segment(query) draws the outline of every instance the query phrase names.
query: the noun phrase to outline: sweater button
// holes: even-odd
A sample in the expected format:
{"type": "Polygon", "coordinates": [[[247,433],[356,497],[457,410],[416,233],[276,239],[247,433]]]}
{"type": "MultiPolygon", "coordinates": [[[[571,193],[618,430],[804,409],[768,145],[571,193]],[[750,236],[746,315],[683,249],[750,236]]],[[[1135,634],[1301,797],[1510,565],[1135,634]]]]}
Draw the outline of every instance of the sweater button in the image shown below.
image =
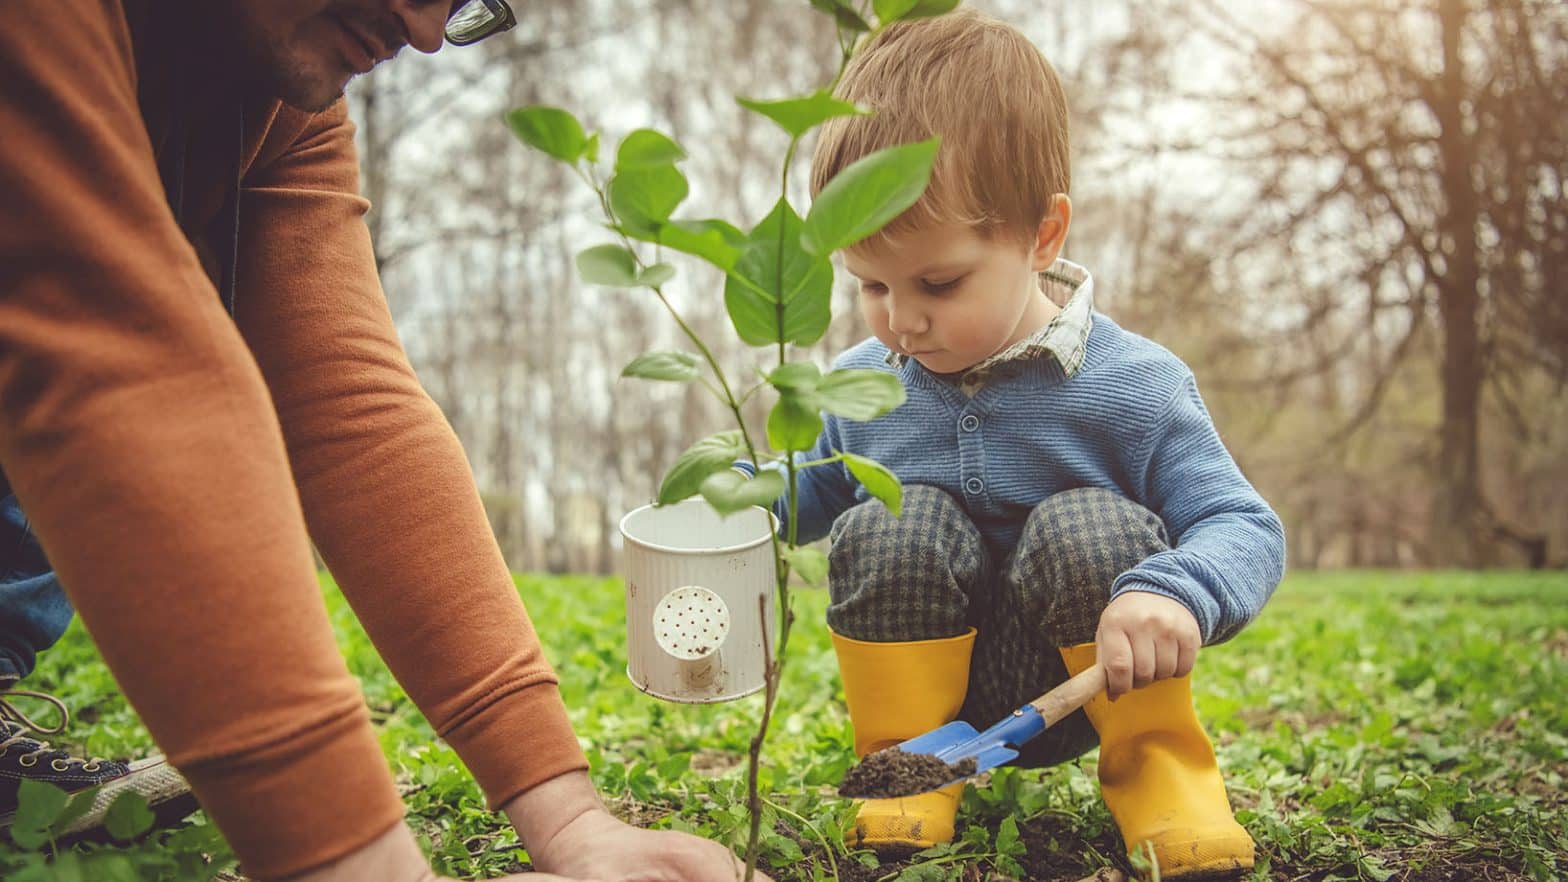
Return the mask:
{"type": "Polygon", "coordinates": [[[964,485],[967,492],[973,495],[978,495],[983,492],[985,486],[983,481],[977,477],[971,477],[966,480],[964,485]]]}
{"type": "Polygon", "coordinates": [[[966,432],[974,432],[980,427],[980,420],[974,414],[969,414],[962,417],[959,424],[961,429],[966,432]]]}

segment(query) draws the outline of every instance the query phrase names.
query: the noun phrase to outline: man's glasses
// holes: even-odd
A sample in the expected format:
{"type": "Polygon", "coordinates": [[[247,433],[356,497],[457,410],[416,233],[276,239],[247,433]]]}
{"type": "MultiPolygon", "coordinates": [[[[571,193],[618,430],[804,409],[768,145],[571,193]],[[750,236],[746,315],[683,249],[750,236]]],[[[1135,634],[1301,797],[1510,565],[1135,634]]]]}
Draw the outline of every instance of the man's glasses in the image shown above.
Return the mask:
{"type": "Polygon", "coordinates": [[[458,0],[445,28],[445,38],[449,43],[459,46],[470,45],[493,35],[516,27],[516,17],[506,0],[458,0]]]}

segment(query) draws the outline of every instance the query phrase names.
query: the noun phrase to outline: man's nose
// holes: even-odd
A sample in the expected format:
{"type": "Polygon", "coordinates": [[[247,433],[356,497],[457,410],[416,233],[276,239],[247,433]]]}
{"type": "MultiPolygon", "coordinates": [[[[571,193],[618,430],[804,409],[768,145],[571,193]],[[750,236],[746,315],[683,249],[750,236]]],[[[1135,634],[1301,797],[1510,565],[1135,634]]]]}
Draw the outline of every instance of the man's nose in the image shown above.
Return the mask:
{"type": "Polygon", "coordinates": [[[445,26],[454,5],[452,0],[393,0],[393,12],[401,21],[409,39],[409,45],[421,52],[429,54],[438,51],[444,43],[445,26]]]}

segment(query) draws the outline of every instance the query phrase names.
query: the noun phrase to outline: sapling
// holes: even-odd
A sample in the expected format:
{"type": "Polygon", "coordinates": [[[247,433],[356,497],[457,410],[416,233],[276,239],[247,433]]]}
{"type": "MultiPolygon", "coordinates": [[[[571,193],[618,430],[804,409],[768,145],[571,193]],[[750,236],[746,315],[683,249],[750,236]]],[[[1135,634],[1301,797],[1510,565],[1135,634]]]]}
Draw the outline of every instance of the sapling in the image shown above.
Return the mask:
{"type": "Polygon", "coordinates": [[[834,271],[830,255],[871,235],[916,202],[927,186],[938,139],[887,148],[854,162],[822,190],[803,219],[789,201],[789,175],[801,139],[828,118],[871,113],[832,94],[857,45],[895,21],[950,12],[960,0],[811,0],[811,5],[834,19],[840,63],[832,83],[807,95],[776,100],[736,99],[741,106],[774,122],[789,136],[779,173],[780,196],[769,214],[746,231],[724,220],[673,217],[688,194],[687,179],[677,166],[687,155],[673,139],[647,128],[634,131],[621,140],[609,171],[601,166],[599,133],[589,134],[573,114],[555,107],[535,106],[509,111],[505,121],[523,142],[567,164],[594,193],[615,241],[586,248],[575,259],[581,278],[591,285],[651,290],[697,351],[654,351],[636,357],[621,376],[672,382],[702,382],[729,411],[736,427],[697,440],[666,472],[657,491],[657,504],[671,504],[699,494],[721,514],[787,500],[785,524],[772,535],[778,609],[776,639],[765,643],[764,709],[749,750],[748,787],[750,826],[744,880],[753,879],[759,848],[763,802],[758,783],[762,749],[776,702],[793,618],[789,587],[792,572],[808,584],[821,585],[829,565],[822,551],[797,545],[797,480],[801,470],[842,463],[870,493],[898,514],[902,489],[896,476],[875,461],[843,451],[813,461],[804,459],[823,431],[822,411],[859,421],[875,419],[903,403],[905,393],[896,375],[872,370],[835,370],[824,374],[810,360],[791,360],[791,348],[815,344],[829,327],[834,271]],[[746,388],[740,388],[664,292],[677,270],[659,258],[665,248],[697,257],[725,272],[724,305],[738,338],[752,347],[767,347],[776,363],[746,388]],[[742,407],[757,394],[773,398],[761,440],[746,421],[742,407]],[[739,460],[752,464],[751,475],[731,468],[739,460]]]}

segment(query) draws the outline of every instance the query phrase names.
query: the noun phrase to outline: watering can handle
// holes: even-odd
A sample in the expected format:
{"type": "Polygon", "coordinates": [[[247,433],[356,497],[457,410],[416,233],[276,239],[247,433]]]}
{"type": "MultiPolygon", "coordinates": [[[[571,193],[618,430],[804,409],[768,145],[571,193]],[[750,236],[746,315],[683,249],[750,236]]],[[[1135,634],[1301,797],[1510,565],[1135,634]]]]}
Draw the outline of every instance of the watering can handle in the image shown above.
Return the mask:
{"type": "Polygon", "coordinates": [[[1104,668],[1097,663],[1088,668],[1029,703],[1039,712],[1047,728],[1055,724],[1078,709],[1107,688],[1107,680],[1104,668]]]}

